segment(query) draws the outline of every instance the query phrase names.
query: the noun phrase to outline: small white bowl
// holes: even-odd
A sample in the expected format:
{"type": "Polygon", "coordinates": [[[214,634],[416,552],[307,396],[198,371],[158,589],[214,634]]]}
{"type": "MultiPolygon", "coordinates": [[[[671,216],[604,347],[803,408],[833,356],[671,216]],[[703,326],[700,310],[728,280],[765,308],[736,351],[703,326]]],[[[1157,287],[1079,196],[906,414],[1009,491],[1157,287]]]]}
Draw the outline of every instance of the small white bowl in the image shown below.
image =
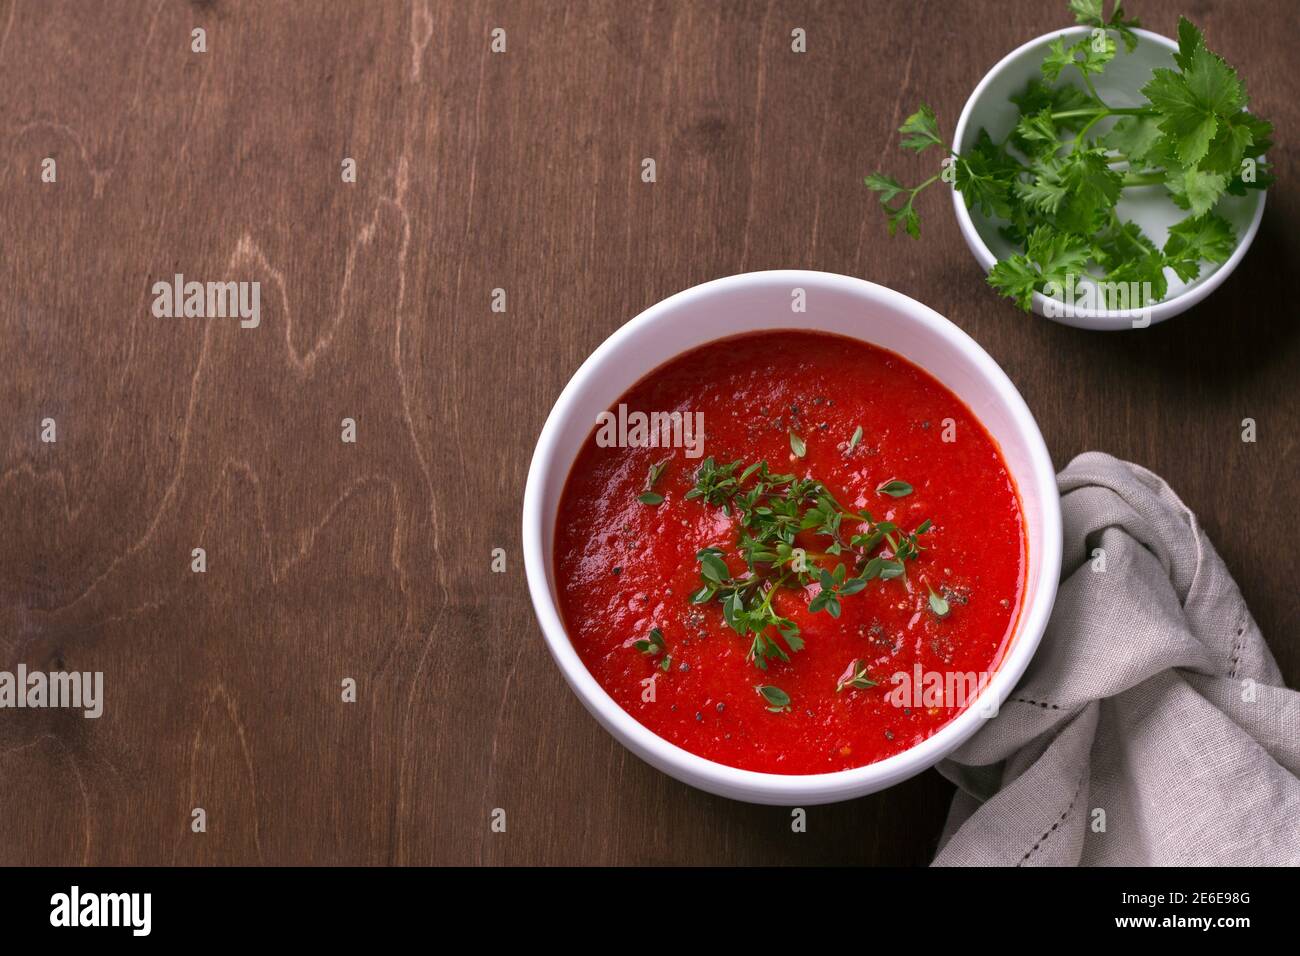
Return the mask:
{"type": "MultiPolygon", "coordinates": [[[[1019,113],[1008,96],[1021,93],[1030,78],[1041,78],[1040,66],[1051,42],[1063,35],[1069,44],[1092,32],[1090,27],[1078,26],[1047,33],[1013,50],[985,75],[964,105],[953,136],[958,153],[973,145],[982,127],[996,140],[1001,140],[1013,130],[1019,113]]],[[[1189,310],[1221,285],[1244,257],[1258,230],[1264,207],[1264,190],[1250,190],[1245,197],[1227,196],[1215,210],[1234,226],[1239,241],[1232,255],[1221,265],[1202,264],[1200,277],[1188,284],[1166,269],[1169,282],[1166,298],[1148,309],[1151,325],[1189,310]]],[[[1111,107],[1132,107],[1142,105],[1141,91],[1156,67],[1174,68],[1172,54],[1178,50],[1177,42],[1145,30],[1135,30],[1139,42],[1133,53],[1127,53],[1121,41],[1117,55],[1093,81],[1100,97],[1111,107]]],[[[1169,227],[1190,214],[1174,206],[1161,186],[1126,191],[1116,207],[1122,219],[1135,222],[1156,245],[1163,248],[1169,227]]],[[[986,275],[996,261],[1019,251],[998,233],[998,223],[968,209],[962,195],[954,189],[952,197],[961,233],[986,275]]],[[[1134,310],[1075,310],[1072,315],[1050,316],[1056,321],[1085,329],[1114,330],[1133,328],[1135,320],[1144,323],[1147,317],[1134,310]]],[[[1047,296],[1034,292],[1032,310],[1040,316],[1046,315],[1047,296]]],[[[1076,69],[1062,73],[1062,79],[1083,88],[1076,69]]],[[[1094,128],[1104,132],[1114,122],[1108,119],[1094,128]]]]}
{"type": "Polygon", "coordinates": [[[677,779],[715,794],[757,803],[798,806],[850,799],[890,786],[935,764],[977,730],[993,694],[1000,706],[1023,673],[1040,640],[1055,597],[1061,558],[1061,514],[1054,469],[1041,435],[1021,396],[999,366],[963,331],[927,307],[899,293],[859,279],[812,271],[769,271],[732,276],[696,286],[654,305],[616,331],[586,360],[562,392],[543,427],[528,474],[523,507],[523,549],[529,589],[543,635],[567,682],[596,719],[634,754],[677,779]],[[611,407],[630,386],[672,358],[715,339],[758,330],[789,328],[818,330],[852,337],[894,351],[927,370],[963,400],[996,440],[1020,491],[1028,543],[1028,567],[1024,602],[1004,660],[978,700],[928,739],[903,753],[863,767],[825,774],[783,775],[742,770],[702,758],[659,737],[621,708],[590,674],[568,638],[557,605],[553,553],[557,508],[564,484],[581,446],[590,439],[599,413],[611,407]],[[807,313],[792,313],[792,289],[805,290],[807,313]]]}

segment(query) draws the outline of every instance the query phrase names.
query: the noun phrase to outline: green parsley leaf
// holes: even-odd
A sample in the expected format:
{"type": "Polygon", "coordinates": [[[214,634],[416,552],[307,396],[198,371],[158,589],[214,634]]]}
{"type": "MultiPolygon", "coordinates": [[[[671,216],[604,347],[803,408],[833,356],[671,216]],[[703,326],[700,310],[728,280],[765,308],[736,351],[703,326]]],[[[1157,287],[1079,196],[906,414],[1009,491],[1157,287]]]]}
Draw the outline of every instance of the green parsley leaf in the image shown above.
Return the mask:
{"type": "Polygon", "coordinates": [[[943,146],[943,140],[939,132],[936,115],[929,106],[922,104],[918,111],[909,116],[898,130],[906,136],[899,142],[902,147],[920,153],[932,146],[943,146]]]}
{"type": "Polygon", "coordinates": [[[1128,52],[1132,52],[1137,46],[1137,36],[1132,30],[1141,26],[1137,18],[1129,19],[1124,16],[1123,0],[1116,0],[1110,19],[1105,19],[1103,15],[1104,0],[1069,0],[1069,7],[1075,14],[1077,22],[1081,24],[1112,29],[1119,33],[1124,42],[1128,52]]]}
{"type": "Polygon", "coordinates": [[[1127,157],[1133,168],[1140,168],[1160,140],[1162,133],[1157,118],[1146,116],[1124,116],[1119,119],[1111,130],[1102,137],[1101,141],[1107,148],[1115,150],[1127,157]]]}
{"type": "Polygon", "coordinates": [[[1219,57],[1199,45],[1191,53],[1182,73],[1166,69],[1154,70],[1151,81],[1141,90],[1161,116],[1160,125],[1162,130],[1172,138],[1178,160],[1186,166],[1193,167],[1205,157],[1223,118],[1231,117],[1245,106],[1244,92],[1235,72],[1219,57]]]}
{"type": "Polygon", "coordinates": [[[1074,52],[1073,47],[1067,48],[1065,44],[1066,39],[1063,35],[1058,37],[1049,44],[1049,49],[1041,66],[1042,75],[1050,83],[1055,83],[1064,69],[1072,65],[1074,61],[1074,52]]]}
{"type": "Polygon", "coordinates": [[[1030,157],[1041,156],[1053,156],[1062,143],[1050,106],[1044,106],[1038,112],[1022,115],[1013,133],[1013,143],[1030,157]]]}
{"type": "Polygon", "coordinates": [[[880,193],[880,200],[882,205],[886,205],[902,192],[905,191],[905,187],[894,178],[873,172],[867,176],[864,181],[868,188],[880,193]]]}
{"type": "Polygon", "coordinates": [[[1063,161],[1051,157],[1034,163],[1030,171],[1032,178],[1028,181],[1017,179],[1014,184],[1015,195],[1026,205],[1041,213],[1052,215],[1058,211],[1068,192],[1068,188],[1063,181],[1062,172],[1063,161]]]}
{"type": "Polygon", "coordinates": [[[1030,237],[1026,254],[1012,257],[996,263],[987,278],[992,285],[1012,297],[1027,311],[1031,308],[1033,293],[1051,280],[1065,287],[1070,281],[1084,275],[1090,252],[1088,244],[1076,235],[1058,232],[1046,226],[1039,226],[1030,237]]]}
{"type": "Polygon", "coordinates": [[[1194,216],[1202,215],[1213,208],[1226,190],[1228,183],[1228,176],[1223,173],[1215,173],[1194,169],[1175,168],[1170,170],[1164,184],[1173,202],[1180,208],[1191,211],[1194,216]]]}
{"type": "Polygon", "coordinates": [[[1005,148],[994,143],[986,130],[981,129],[974,146],[960,157],[956,164],[955,186],[963,195],[969,208],[977,208],[985,215],[1006,217],[1011,210],[1013,185],[1021,169],[1020,163],[1007,154],[1005,148]]]}
{"type": "Polygon", "coordinates": [[[1191,68],[1193,54],[1199,49],[1205,49],[1203,37],[1200,30],[1184,17],[1180,17],[1177,30],[1179,42],[1179,51],[1173,55],[1179,69],[1185,71],[1191,68]]]}
{"type": "MultiPolygon", "coordinates": [[[[1040,75],[1008,97],[1020,113],[1006,142],[996,142],[981,129],[973,145],[955,154],[954,183],[969,208],[984,217],[1016,250],[992,266],[988,282],[1028,311],[1035,291],[1074,279],[1094,284],[1111,302],[1115,291],[1148,303],[1167,296],[1170,267],[1181,277],[1198,275],[1209,258],[1200,258],[1201,250],[1220,257],[1227,238],[1216,225],[1208,235],[1172,235],[1167,250],[1157,249],[1139,230],[1119,218],[1118,205],[1125,190],[1163,188],[1170,201],[1196,219],[1209,215],[1225,193],[1242,197],[1252,189],[1266,189],[1274,180],[1273,170],[1262,159],[1272,145],[1272,124],[1246,111],[1247,93],[1236,71],[1207,47],[1199,29],[1182,18],[1173,67],[1154,70],[1142,89],[1118,91],[1120,100],[1101,99],[1091,78],[1106,71],[1122,43],[1131,52],[1137,45],[1138,20],[1128,15],[1122,0],[1067,0],[1076,21],[1092,28],[1086,37],[1051,37],[1042,59],[1040,75]],[[1131,106],[1139,91],[1147,100],[1131,106]]],[[[879,195],[891,236],[901,230],[919,239],[919,221],[914,204],[917,194],[942,176],[933,176],[912,189],[878,172],[867,178],[867,185],[879,195]]],[[[904,147],[917,152],[942,143],[933,111],[923,105],[903,126],[904,147]]]]}
{"type": "Polygon", "coordinates": [[[1105,224],[1123,189],[1123,177],[1109,166],[1103,150],[1076,150],[1062,161],[1059,172],[1060,180],[1067,192],[1056,214],[1056,222],[1060,229],[1081,236],[1091,235],[1105,224]]]}
{"type": "Polygon", "coordinates": [[[1231,225],[1220,216],[1211,214],[1189,217],[1170,228],[1164,251],[1168,264],[1183,281],[1189,282],[1199,277],[1202,261],[1217,263],[1225,262],[1235,248],[1237,238],[1231,225]]]}

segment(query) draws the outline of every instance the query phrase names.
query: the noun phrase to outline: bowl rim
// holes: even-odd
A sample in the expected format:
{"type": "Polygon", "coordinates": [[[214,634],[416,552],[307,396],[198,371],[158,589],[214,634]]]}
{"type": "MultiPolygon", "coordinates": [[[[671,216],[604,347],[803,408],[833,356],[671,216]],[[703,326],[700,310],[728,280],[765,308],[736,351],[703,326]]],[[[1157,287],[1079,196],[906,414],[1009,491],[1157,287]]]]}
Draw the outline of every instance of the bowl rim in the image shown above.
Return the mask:
{"type": "MultiPolygon", "coordinates": [[[[542,428],[528,472],[523,500],[523,553],[530,596],[546,643],[568,684],[589,711],[616,739],[654,766],[677,779],[713,793],[754,802],[791,805],[848,799],[885,788],[932,766],[976,732],[984,718],[978,706],[986,694],[996,695],[1000,708],[1027,667],[1042,638],[1056,595],[1062,556],[1062,528],[1055,468],[1034,417],[1006,373],[967,333],[929,307],[897,291],[854,277],[809,270],[769,270],[725,276],[686,289],[653,304],[612,333],[581,365],[559,395],[542,428]],[[635,336],[663,316],[702,299],[734,289],[766,283],[840,290],[923,326],[956,346],[974,365],[1008,411],[1030,454],[1029,478],[1042,505],[1042,562],[1038,590],[1025,595],[1008,649],[979,698],[923,742],[883,760],[850,769],[817,774],[791,775],[745,770],[701,757],[660,737],[622,708],[587,670],[567,634],[546,576],[553,557],[542,547],[547,510],[558,508],[558,499],[544,502],[541,489],[578,396],[588,379],[635,336]]],[[[680,355],[714,340],[743,332],[708,336],[675,354],[680,355]]],[[[806,314],[801,327],[817,330],[806,314]]],[[[648,371],[626,382],[628,389],[648,371]]],[[[1018,488],[1023,502],[1027,489],[1018,488]]]]}
{"type": "MultiPolygon", "coordinates": [[[[1202,282],[1150,306],[1150,324],[1154,325],[1190,309],[1218,288],[1236,268],[1251,246],[1260,227],[1267,197],[1267,190],[1259,190],[1255,212],[1229,258],[1202,282]]],[[[1084,25],[1071,25],[1040,35],[1021,44],[1002,57],[979,81],[965,102],[954,131],[953,142],[954,148],[962,142],[977,103],[993,80],[1028,50],[1064,35],[1078,36],[1090,33],[1095,28],[1084,25]]],[[[1050,316],[1049,320],[1076,327],[1099,330],[1124,330],[1132,327],[1132,319],[1142,314],[1140,310],[1076,309],[1074,316],[1050,316]]],[[[961,233],[986,276],[997,260],[982,238],[959,191],[951,189],[951,197],[961,233]]],[[[1135,27],[1133,33],[1175,53],[1179,48],[1177,42],[1161,34],[1135,27]]],[[[1033,294],[1034,313],[1045,317],[1047,296],[1036,290],[1033,294]]]]}

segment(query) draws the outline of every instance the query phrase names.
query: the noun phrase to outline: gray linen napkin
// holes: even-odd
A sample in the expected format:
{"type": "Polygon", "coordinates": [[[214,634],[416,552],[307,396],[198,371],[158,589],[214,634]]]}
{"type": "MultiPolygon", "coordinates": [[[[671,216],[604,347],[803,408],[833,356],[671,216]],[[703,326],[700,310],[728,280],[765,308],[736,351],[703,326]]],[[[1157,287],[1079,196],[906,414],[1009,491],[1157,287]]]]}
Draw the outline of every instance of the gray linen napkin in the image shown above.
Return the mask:
{"type": "Polygon", "coordinates": [[[998,713],[938,769],[958,787],[934,865],[1300,865],[1300,692],[1288,689],[1232,578],[1193,515],[1161,478],[1140,467],[1097,452],[1080,455],[1058,476],[1064,519],[1064,556],[1060,594],[1041,645],[1025,676],[998,713]],[[1104,550],[1105,571],[1097,571],[1096,548],[1104,550]]]}

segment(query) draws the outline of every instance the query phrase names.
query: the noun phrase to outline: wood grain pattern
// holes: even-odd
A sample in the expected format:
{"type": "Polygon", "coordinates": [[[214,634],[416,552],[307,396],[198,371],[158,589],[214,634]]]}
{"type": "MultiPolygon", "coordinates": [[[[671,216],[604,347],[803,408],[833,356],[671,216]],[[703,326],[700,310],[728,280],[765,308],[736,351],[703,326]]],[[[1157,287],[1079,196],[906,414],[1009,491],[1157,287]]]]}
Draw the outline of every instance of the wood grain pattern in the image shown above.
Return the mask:
{"type": "Polygon", "coordinates": [[[1294,553],[1297,412],[1296,247],[1297,6],[1289,0],[1137,3],[1145,24],[1167,35],[1186,11],[1247,79],[1254,106],[1278,125],[1277,174],[1257,244],[1227,285],[1188,316],[1141,333],[1096,335],[1021,316],[986,289],[942,195],[925,197],[926,242],[890,241],[860,177],[876,167],[905,168],[893,130],[919,100],[931,102],[949,131],[971,87],[1009,48],[1065,22],[1064,2],[755,3],[337,2],[0,0],[0,666],[104,671],[107,710],[97,722],[63,711],[0,711],[0,863],[924,863],[932,853],[951,789],[933,772],[871,798],[813,811],[807,835],[790,834],[788,810],[743,806],[695,792],[640,763],[605,734],[566,690],[531,617],[519,552],[519,504],[533,442],[560,388],[589,352],[630,316],[685,286],[744,270],[797,266],[868,277],[926,302],[974,335],[1004,367],[1036,413],[1057,464],[1096,447],[1164,474],[1200,517],[1234,573],[1292,686],[1300,676],[1294,553]],[[151,316],[151,282],[173,275],[262,282],[262,326],[151,316]],[[491,548],[508,550],[508,574],[488,573],[491,548]],[[508,53],[488,53],[488,32],[508,29],[508,53]],[[1237,440],[1244,416],[1258,419],[1258,444],[1237,440]],[[807,29],[809,53],[789,52],[792,27],[807,29]],[[58,159],[58,184],[40,183],[42,158],[58,159]],[[340,680],[358,679],[359,702],[340,703],[340,680]],[[658,183],[639,181],[641,157],[657,159],[658,183]],[[358,443],[339,442],[341,418],[357,420],[358,443]],[[208,833],[190,833],[191,808],[208,811],[208,833]],[[507,834],[489,832],[492,808],[508,810],[507,834]],[[208,573],[190,573],[191,548],[207,550],[208,573]],[[358,182],[340,182],[342,157],[357,158],[358,182]],[[189,51],[194,26],[208,30],[208,53],[189,51]],[[39,422],[57,420],[58,443],[40,443],[39,422]],[[508,313],[488,309],[495,287],[507,289],[508,313]]]}

